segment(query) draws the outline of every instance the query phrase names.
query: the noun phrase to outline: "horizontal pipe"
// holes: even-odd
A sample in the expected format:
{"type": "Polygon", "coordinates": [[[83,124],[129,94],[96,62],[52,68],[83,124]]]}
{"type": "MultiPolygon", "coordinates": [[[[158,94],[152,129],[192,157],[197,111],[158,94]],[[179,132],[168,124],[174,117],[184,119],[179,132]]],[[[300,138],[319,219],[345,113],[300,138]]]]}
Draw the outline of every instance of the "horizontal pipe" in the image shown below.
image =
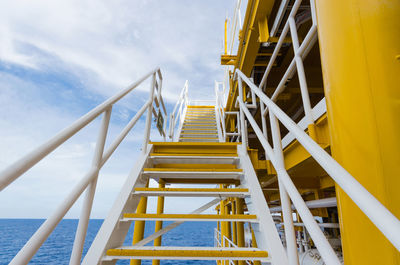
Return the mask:
{"type": "MultiPolygon", "coordinates": [[[[340,228],[340,227],[339,223],[317,223],[319,227],[326,228],[340,228]]],[[[304,227],[307,226],[303,223],[293,223],[294,226],[300,227],[304,227]]],[[[281,226],[285,224],[284,223],[281,223],[277,224],[277,226],[281,226]]]]}
{"type": "MultiPolygon", "coordinates": [[[[309,209],[319,208],[332,207],[336,207],[337,205],[337,201],[335,197],[331,197],[333,198],[327,198],[318,200],[306,201],[306,204],[309,209]]],[[[276,206],[278,207],[274,207],[270,208],[270,211],[273,212],[281,212],[281,206],[276,206]]],[[[292,210],[295,210],[295,208],[293,204],[292,206],[292,210]]]]}
{"type": "Polygon", "coordinates": [[[52,138],[26,155],[9,166],[0,173],[0,191],[6,187],[41,160],[84,127],[92,121],[107,109],[130,92],[150,76],[160,70],[158,68],[143,76],[143,77],[124,90],[113,96],[108,99],[80,118],[71,125],[60,132],[52,138]]]}

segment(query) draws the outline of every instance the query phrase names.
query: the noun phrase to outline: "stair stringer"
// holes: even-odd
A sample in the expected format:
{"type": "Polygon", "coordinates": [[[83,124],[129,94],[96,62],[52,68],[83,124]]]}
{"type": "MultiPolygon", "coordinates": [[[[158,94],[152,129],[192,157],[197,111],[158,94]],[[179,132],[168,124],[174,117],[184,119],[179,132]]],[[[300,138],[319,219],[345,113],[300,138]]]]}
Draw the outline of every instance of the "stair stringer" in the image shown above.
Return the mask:
{"type": "Polygon", "coordinates": [[[241,178],[241,186],[249,189],[250,197],[246,199],[246,204],[249,212],[258,216],[259,220],[258,225],[253,225],[257,243],[259,249],[267,250],[272,259],[272,265],[289,265],[287,255],[280,238],[271,214],[260,185],[255,171],[247,152],[243,152],[241,146],[238,146],[238,152],[240,160],[239,165],[243,170],[243,175],[241,178]]]}
{"type": "Polygon", "coordinates": [[[146,154],[141,154],[131,171],[112,207],[107,217],[104,221],[100,229],[95,238],[82,262],[83,265],[89,265],[98,264],[107,265],[115,264],[117,260],[109,261],[101,261],[107,249],[119,247],[123,244],[131,224],[132,221],[120,222],[123,213],[128,212],[135,212],[141,198],[137,196],[132,196],[132,191],[137,187],[145,187],[148,177],[142,177],[142,171],[147,165],[149,155],[153,148],[153,145],[148,145],[146,154]]]}

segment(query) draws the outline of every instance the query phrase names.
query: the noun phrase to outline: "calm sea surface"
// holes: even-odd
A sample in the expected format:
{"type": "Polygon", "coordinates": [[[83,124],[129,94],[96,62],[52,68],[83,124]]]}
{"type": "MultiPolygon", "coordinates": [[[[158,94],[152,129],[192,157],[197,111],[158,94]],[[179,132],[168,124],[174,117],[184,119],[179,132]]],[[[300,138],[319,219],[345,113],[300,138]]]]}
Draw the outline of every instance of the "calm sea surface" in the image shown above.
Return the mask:
{"type": "MultiPolygon", "coordinates": [[[[78,220],[71,220],[62,220],[56,229],[40,249],[29,264],[68,264],[78,220]]],[[[36,230],[45,221],[41,219],[0,219],[0,264],[8,264],[12,258],[19,250],[36,230]]],[[[164,235],[162,239],[162,245],[167,246],[213,246],[213,231],[216,226],[216,222],[186,222],[164,235]]],[[[103,220],[90,220],[84,249],[84,253],[86,253],[97,232],[102,224],[103,220]]],[[[171,261],[165,260],[160,263],[166,265],[174,264],[181,265],[197,264],[202,265],[216,265],[215,261],[171,261]]],[[[154,222],[146,222],[145,236],[152,234],[154,231],[154,222]]],[[[132,225],[127,238],[125,244],[129,245],[132,239],[133,225],[132,225]]],[[[129,261],[120,261],[116,264],[129,264],[129,261]]],[[[151,261],[142,261],[143,265],[151,264],[151,261]]],[[[166,225],[171,222],[165,222],[166,225]]]]}

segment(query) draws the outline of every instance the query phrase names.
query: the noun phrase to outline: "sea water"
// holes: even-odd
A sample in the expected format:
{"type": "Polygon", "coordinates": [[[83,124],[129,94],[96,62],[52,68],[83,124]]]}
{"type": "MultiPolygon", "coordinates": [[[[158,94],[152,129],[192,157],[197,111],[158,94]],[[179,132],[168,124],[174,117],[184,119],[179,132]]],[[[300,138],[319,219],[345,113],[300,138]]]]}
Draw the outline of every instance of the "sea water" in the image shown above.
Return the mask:
{"type": "MultiPolygon", "coordinates": [[[[66,219],[61,221],[57,227],[35,255],[29,264],[68,264],[71,252],[78,220],[72,219],[66,219]]],[[[0,219],[0,264],[8,264],[12,259],[44,221],[43,219],[0,219]]],[[[168,232],[162,238],[162,246],[180,246],[209,247],[213,247],[213,231],[216,226],[216,222],[186,222],[168,232]]],[[[86,253],[104,220],[90,220],[86,239],[83,252],[86,253]]],[[[182,265],[196,264],[203,265],[214,265],[216,261],[180,261],[162,260],[161,265],[169,265],[173,264],[182,265]]],[[[154,233],[154,228],[155,222],[146,222],[145,237],[154,233]]],[[[132,241],[133,224],[125,241],[125,245],[130,245],[132,241]]],[[[151,264],[151,260],[143,260],[141,264],[146,265],[151,264]]],[[[116,264],[129,264],[128,260],[121,260],[116,264]]],[[[168,225],[171,222],[164,222],[164,226],[168,225]]],[[[148,245],[152,245],[151,241],[148,245]]]]}

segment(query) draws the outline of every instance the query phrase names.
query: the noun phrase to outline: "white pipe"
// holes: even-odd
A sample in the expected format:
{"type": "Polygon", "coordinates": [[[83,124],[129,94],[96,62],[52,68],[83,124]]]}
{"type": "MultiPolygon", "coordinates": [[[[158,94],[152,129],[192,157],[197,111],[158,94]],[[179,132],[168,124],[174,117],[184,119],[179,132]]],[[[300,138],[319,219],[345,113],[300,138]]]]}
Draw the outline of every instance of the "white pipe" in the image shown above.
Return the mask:
{"type": "Polygon", "coordinates": [[[289,3],[289,0],[282,0],[280,5],[276,16],[272,27],[270,32],[270,36],[273,37],[274,37],[282,20],[285,13],[287,7],[289,3]]]}
{"type": "MultiPolygon", "coordinates": [[[[272,56],[271,56],[268,64],[261,81],[260,83],[260,87],[264,87],[266,83],[267,77],[269,74],[278,55],[280,49],[289,30],[289,24],[287,20],[278,41],[273,52],[272,56]]],[[[296,13],[301,3],[301,0],[296,0],[289,15],[289,17],[293,17],[296,13]]]]}
{"type": "MultiPolygon", "coordinates": [[[[295,231],[294,232],[293,220],[290,199],[283,184],[281,180],[281,177],[278,173],[278,180],[280,196],[281,203],[283,215],[285,236],[286,240],[288,258],[289,264],[294,265],[299,265],[295,231]]],[[[281,137],[278,122],[274,115],[270,112],[270,121],[274,152],[277,164],[276,170],[285,170],[283,153],[282,148],[281,141],[281,137]]]]}
{"type": "Polygon", "coordinates": [[[148,105],[148,110],[146,118],[145,131],[143,143],[142,148],[142,154],[145,154],[147,151],[147,147],[149,142],[151,129],[151,123],[153,107],[152,101],[153,103],[154,92],[155,86],[156,76],[154,73],[153,76],[150,88],[150,92],[149,101],[152,103],[148,105]]]}
{"type": "Polygon", "coordinates": [[[314,124],[314,120],[313,118],[311,105],[309,96],[308,89],[303,62],[298,52],[299,48],[299,43],[296,26],[295,22],[294,17],[289,17],[288,19],[294,52],[294,56],[296,64],[301,94],[305,116],[307,120],[308,124],[314,124]]]}
{"type": "MultiPolygon", "coordinates": [[[[306,201],[306,204],[309,209],[319,208],[332,207],[336,207],[337,205],[337,201],[335,197],[331,197],[331,198],[320,199],[318,200],[306,201]]],[[[281,206],[276,206],[278,207],[274,207],[270,208],[270,211],[273,212],[281,212],[282,210],[281,206]]],[[[296,210],[295,209],[294,205],[291,206],[292,210],[296,210]]]]}
{"type": "Polygon", "coordinates": [[[147,74],[127,88],[102,103],[72,124],[60,132],[48,141],[26,155],[9,166],[0,173],[0,191],[6,187],[46,156],[71,137],[88,124],[112,105],[130,92],[150,76],[155,73],[160,72],[158,67],[147,74]]]}

